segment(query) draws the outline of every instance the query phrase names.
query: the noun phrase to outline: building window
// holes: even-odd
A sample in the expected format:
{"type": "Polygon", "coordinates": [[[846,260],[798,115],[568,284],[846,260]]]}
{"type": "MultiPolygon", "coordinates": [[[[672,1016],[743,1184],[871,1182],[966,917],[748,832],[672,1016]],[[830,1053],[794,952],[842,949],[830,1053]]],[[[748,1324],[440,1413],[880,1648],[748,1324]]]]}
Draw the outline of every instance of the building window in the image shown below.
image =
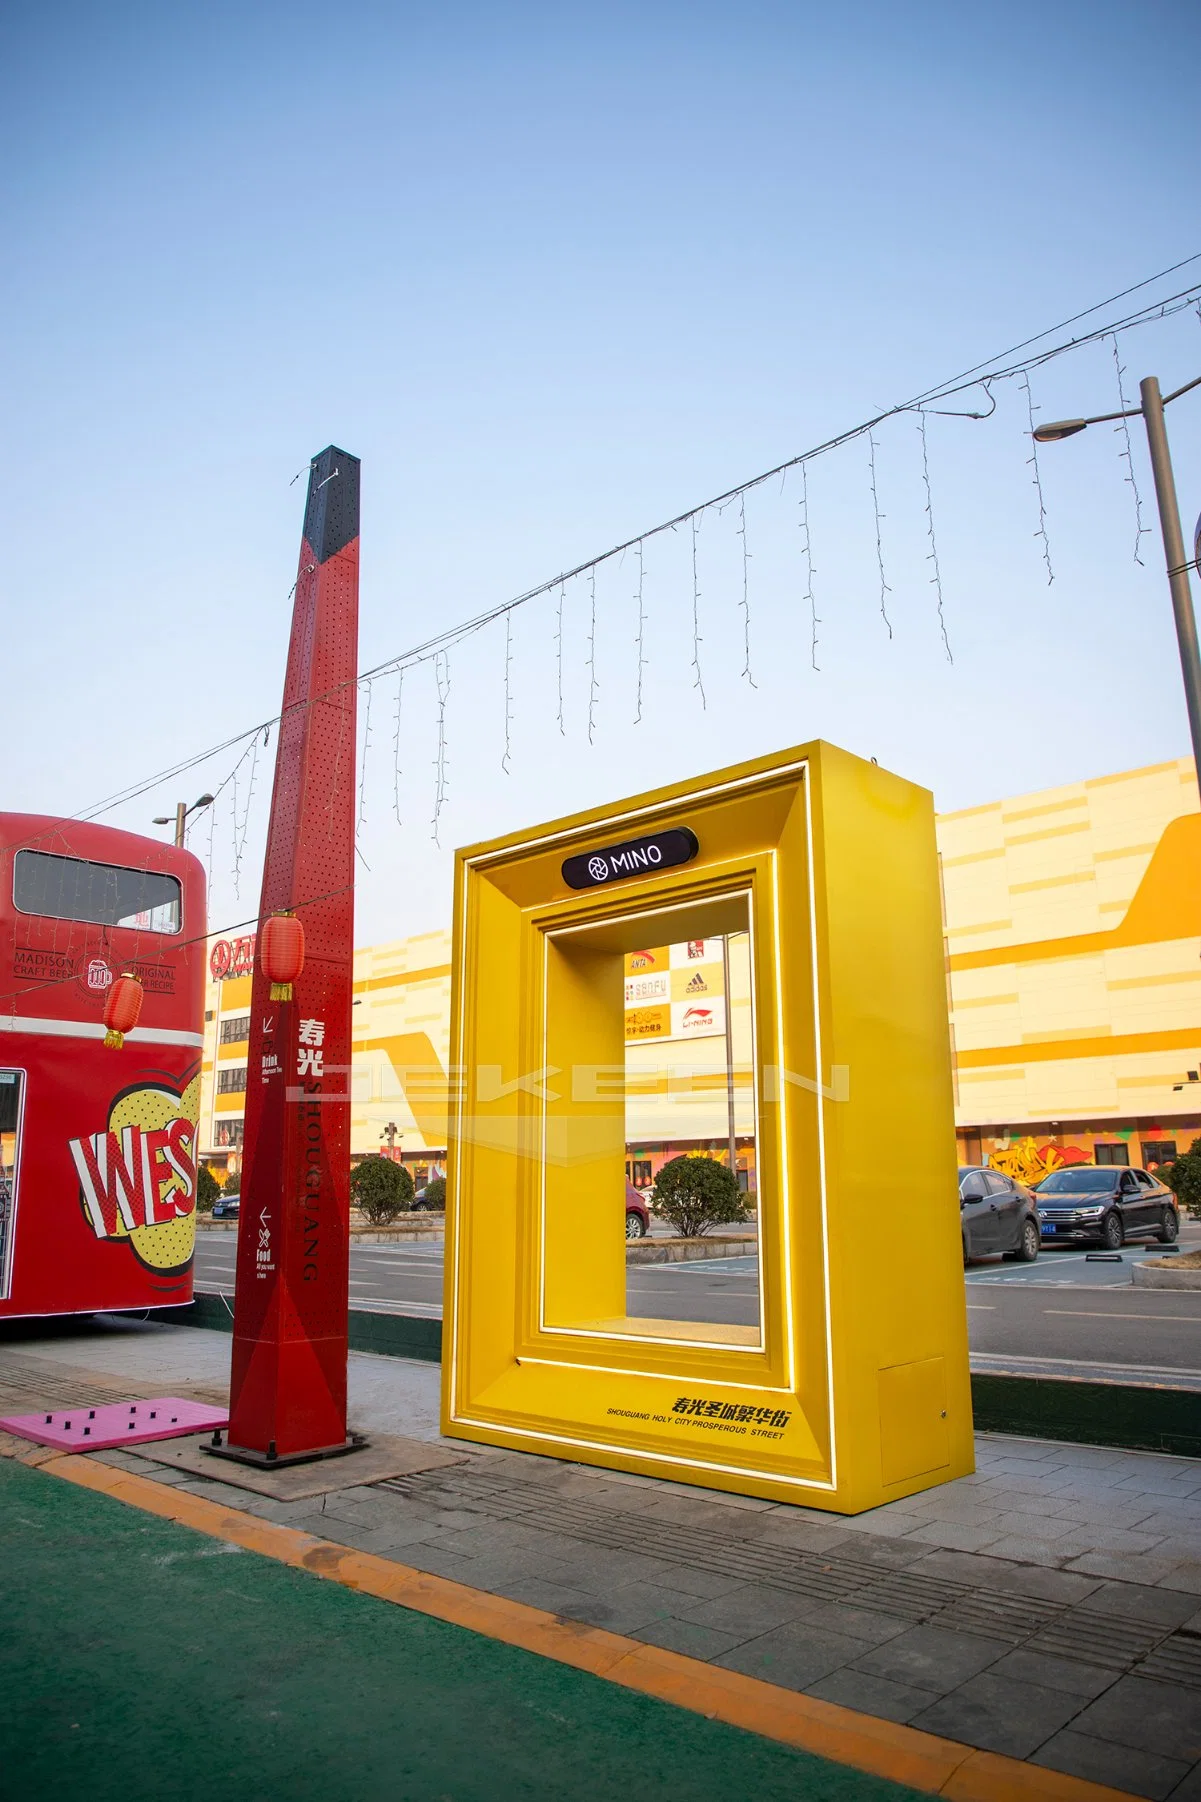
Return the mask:
{"type": "Polygon", "coordinates": [[[1144,1166],[1148,1168],[1157,1167],[1175,1162],[1178,1154],[1176,1140],[1142,1140],[1142,1157],[1144,1166]]]}
{"type": "Polygon", "coordinates": [[[221,1044],[243,1043],[249,1039],[250,1015],[248,1014],[232,1016],[222,1020],[220,1025],[219,1040],[221,1044]]]}
{"type": "Polygon", "coordinates": [[[1115,1143],[1094,1143],[1094,1162],[1099,1166],[1127,1166],[1129,1162],[1128,1146],[1123,1142],[1115,1143]]]}
{"type": "Polygon", "coordinates": [[[217,1072],[216,1092],[226,1094],[247,1092],[247,1065],[238,1065],[219,1068],[217,1072]]]}
{"type": "Polygon", "coordinates": [[[240,1120],[221,1120],[216,1123],[214,1141],[215,1147],[241,1150],[244,1139],[244,1122],[240,1120]]]}

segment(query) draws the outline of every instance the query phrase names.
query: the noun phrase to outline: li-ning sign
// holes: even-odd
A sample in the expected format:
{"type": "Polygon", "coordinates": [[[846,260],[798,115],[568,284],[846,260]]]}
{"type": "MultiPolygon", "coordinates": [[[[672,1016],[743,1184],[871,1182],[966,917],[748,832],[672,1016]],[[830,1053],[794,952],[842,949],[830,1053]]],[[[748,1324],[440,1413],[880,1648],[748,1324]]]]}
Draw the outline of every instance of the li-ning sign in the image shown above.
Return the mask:
{"type": "Polygon", "coordinates": [[[213,945],[210,955],[210,973],[214,982],[253,974],[256,939],[255,933],[232,940],[220,939],[213,945]]]}
{"type": "MultiPolygon", "coordinates": [[[[451,1061],[462,1076],[450,1093],[442,1430],[451,1436],[853,1514],[972,1469],[971,1406],[955,1181],[953,1104],[938,871],[930,794],[871,764],[819,742],[460,852],[456,862],[451,1061]],[[730,1320],[647,1317],[627,1279],[624,1222],[627,1162],[643,1139],[638,1109],[668,1107],[676,1091],[695,1117],[717,1102],[742,1159],[753,1142],[759,1259],[743,1311],[730,1320]],[[727,1030],[689,1046],[685,1066],[653,1070],[625,1034],[626,963],[647,949],[712,943],[722,949],[727,1030]],[[863,1223],[877,1208],[879,1144],[905,1144],[893,1176],[907,1229],[880,1258],[864,1254],[863,1223]]],[[[691,1006],[692,973],[666,956],[666,1008],[691,1006]]],[[[726,1138],[693,1126],[697,1155],[727,1162],[726,1138]]]]}
{"type": "Polygon", "coordinates": [[[695,834],[687,828],[673,828],[659,833],[569,857],[562,863],[562,877],[570,888],[577,891],[681,866],[697,858],[700,845],[695,834]]]}

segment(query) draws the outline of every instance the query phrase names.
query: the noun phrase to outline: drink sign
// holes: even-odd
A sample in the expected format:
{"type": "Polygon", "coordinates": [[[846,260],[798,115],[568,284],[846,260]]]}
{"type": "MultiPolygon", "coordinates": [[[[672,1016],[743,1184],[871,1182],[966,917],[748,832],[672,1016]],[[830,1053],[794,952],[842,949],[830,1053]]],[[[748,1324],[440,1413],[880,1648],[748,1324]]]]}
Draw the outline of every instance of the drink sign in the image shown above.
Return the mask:
{"type": "Polygon", "coordinates": [[[695,834],[687,828],[675,828],[573,856],[562,862],[562,876],[570,888],[580,890],[651,874],[690,862],[699,853],[699,842],[695,834]]]}

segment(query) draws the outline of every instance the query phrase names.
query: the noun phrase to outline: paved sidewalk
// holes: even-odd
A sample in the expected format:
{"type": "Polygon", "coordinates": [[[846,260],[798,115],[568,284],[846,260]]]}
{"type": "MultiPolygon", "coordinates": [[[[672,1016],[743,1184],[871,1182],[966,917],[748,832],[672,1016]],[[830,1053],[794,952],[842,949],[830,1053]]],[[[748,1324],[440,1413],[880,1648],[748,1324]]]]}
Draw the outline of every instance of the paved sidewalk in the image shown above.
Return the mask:
{"type": "MultiPolygon", "coordinates": [[[[278,1502],[118,1451],[99,1459],[257,1515],[487,1591],[867,1713],[1147,1797],[1201,1799],[1201,1462],[982,1435],[976,1475],[851,1519],[440,1440],[464,1456],[462,1464],[296,1503],[278,1502]]],[[[222,1389],[231,1342],[215,1332],[127,1326],[0,1344],[0,1396],[16,1383],[122,1382],[129,1394],[222,1389]]],[[[437,1440],[437,1368],[357,1354],[351,1357],[352,1421],[365,1430],[437,1440]]]]}

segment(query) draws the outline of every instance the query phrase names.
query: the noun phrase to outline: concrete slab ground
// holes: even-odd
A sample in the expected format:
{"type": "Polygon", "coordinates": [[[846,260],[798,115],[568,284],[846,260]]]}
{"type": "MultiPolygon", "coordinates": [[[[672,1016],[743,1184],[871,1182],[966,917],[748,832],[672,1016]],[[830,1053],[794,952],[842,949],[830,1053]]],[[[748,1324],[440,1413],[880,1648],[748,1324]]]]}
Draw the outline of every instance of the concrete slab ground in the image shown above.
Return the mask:
{"type": "MultiPolygon", "coordinates": [[[[1201,1799],[1201,1461],[980,1435],[975,1475],[852,1519],[438,1439],[436,1366],[352,1354],[351,1413],[355,1428],[437,1441],[465,1458],[457,1465],[286,1504],[119,1452],[94,1455],[110,1465],[305,1533],[702,1662],[889,1721],[1144,1797],[1201,1799]]],[[[221,1394],[231,1342],[221,1333],[123,1323],[0,1342],[0,1397],[40,1405],[34,1387],[123,1383],[129,1396],[196,1387],[221,1394]]]]}

